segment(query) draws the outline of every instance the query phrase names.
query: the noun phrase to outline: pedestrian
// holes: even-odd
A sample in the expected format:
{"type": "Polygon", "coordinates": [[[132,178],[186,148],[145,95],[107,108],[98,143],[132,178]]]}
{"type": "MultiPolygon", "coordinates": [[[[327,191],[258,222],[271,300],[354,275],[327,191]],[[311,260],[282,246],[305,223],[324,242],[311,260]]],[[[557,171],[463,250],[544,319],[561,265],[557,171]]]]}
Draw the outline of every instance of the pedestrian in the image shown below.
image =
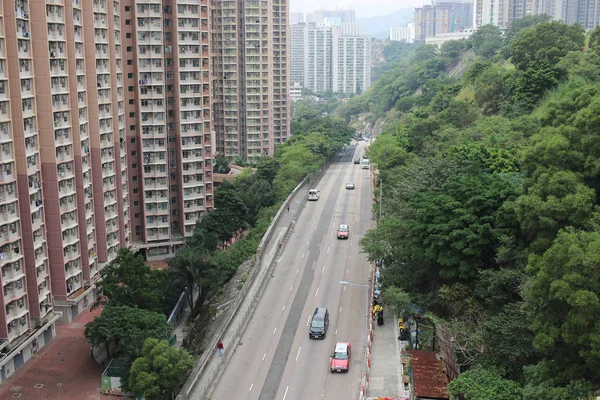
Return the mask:
{"type": "Polygon", "coordinates": [[[217,349],[218,351],[219,357],[221,357],[224,351],[224,346],[222,342],[220,340],[217,345],[217,349]]]}
{"type": "Polygon", "coordinates": [[[287,203],[287,210],[289,213],[290,209],[290,203],[287,203]]]}

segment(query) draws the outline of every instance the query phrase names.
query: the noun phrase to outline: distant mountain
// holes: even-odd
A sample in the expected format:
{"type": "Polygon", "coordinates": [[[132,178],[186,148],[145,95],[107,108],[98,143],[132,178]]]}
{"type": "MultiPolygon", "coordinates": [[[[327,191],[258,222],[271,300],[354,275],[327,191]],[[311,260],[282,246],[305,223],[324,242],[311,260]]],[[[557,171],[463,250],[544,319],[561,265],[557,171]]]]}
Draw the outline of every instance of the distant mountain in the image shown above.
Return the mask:
{"type": "Polygon", "coordinates": [[[414,8],[404,8],[390,14],[386,15],[362,18],[356,18],[357,21],[360,25],[361,33],[377,38],[383,39],[389,37],[389,28],[394,27],[405,26],[414,19],[414,8]]]}

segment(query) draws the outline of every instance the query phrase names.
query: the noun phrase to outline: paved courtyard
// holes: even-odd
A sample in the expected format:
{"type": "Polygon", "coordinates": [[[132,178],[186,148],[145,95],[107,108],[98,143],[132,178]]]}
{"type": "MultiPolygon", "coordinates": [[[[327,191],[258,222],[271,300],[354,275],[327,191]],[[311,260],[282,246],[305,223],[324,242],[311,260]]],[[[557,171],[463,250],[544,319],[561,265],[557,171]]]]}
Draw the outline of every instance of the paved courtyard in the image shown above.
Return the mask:
{"type": "Polygon", "coordinates": [[[90,346],[84,336],[85,324],[101,314],[101,307],[91,312],[87,309],[75,318],[71,324],[56,324],[57,336],[18,370],[6,381],[0,387],[0,399],[41,400],[95,400],[107,397],[101,395],[101,374],[104,368],[90,357],[90,346]]]}

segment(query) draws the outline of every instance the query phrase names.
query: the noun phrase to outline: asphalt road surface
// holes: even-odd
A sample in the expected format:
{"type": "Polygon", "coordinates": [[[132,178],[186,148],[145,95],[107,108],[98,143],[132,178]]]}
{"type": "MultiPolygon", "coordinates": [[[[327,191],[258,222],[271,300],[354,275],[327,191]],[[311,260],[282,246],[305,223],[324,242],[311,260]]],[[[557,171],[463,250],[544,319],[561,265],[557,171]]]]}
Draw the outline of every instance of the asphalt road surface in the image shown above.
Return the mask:
{"type": "Polygon", "coordinates": [[[369,170],[362,169],[360,164],[353,164],[353,157],[363,155],[367,144],[360,141],[357,145],[346,146],[337,156],[317,185],[321,193],[319,201],[306,203],[262,298],[233,356],[210,398],[214,400],[246,399],[250,400],[343,399],[358,398],[362,376],[365,336],[365,288],[340,285],[340,280],[367,285],[370,268],[365,254],[361,254],[360,240],[371,226],[372,191],[369,170]],[[351,342],[353,349],[349,372],[345,374],[330,374],[329,359],[336,341],[351,342]],[[316,307],[327,307],[330,314],[329,329],[325,340],[310,340],[308,336],[308,322],[316,307]],[[349,224],[350,230],[349,240],[337,240],[336,232],[339,224],[349,224]],[[345,190],[345,184],[353,180],[356,190],[345,190]]]}

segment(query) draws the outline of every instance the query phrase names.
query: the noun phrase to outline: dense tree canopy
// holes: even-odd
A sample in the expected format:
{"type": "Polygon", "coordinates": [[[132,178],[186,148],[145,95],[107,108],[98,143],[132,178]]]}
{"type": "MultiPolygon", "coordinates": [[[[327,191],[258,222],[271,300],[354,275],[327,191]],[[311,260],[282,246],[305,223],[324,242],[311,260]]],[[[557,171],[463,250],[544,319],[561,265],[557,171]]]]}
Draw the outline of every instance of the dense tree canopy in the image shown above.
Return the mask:
{"type": "Polygon", "coordinates": [[[453,335],[457,360],[465,372],[449,386],[452,393],[466,399],[584,399],[600,386],[598,371],[600,356],[599,332],[600,244],[600,27],[586,35],[579,26],[548,21],[548,16],[536,16],[515,21],[504,37],[496,26],[483,26],[465,43],[445,44],[439,49],[421,45],[387,69],[371,90],[342,106],[338,113],[347,119],[359,121],[351,114],[368,113],[378,117],[383,128],[369,151],[383,185],[382,218],[375,229],[370,230],[360,243],[372,259],[383,259],[382,286],[397,308],[412,308],[438,321],[453,335]],[[459,59],[468,61],[463,75],[449,78],[443,74],[459,59]]]}

